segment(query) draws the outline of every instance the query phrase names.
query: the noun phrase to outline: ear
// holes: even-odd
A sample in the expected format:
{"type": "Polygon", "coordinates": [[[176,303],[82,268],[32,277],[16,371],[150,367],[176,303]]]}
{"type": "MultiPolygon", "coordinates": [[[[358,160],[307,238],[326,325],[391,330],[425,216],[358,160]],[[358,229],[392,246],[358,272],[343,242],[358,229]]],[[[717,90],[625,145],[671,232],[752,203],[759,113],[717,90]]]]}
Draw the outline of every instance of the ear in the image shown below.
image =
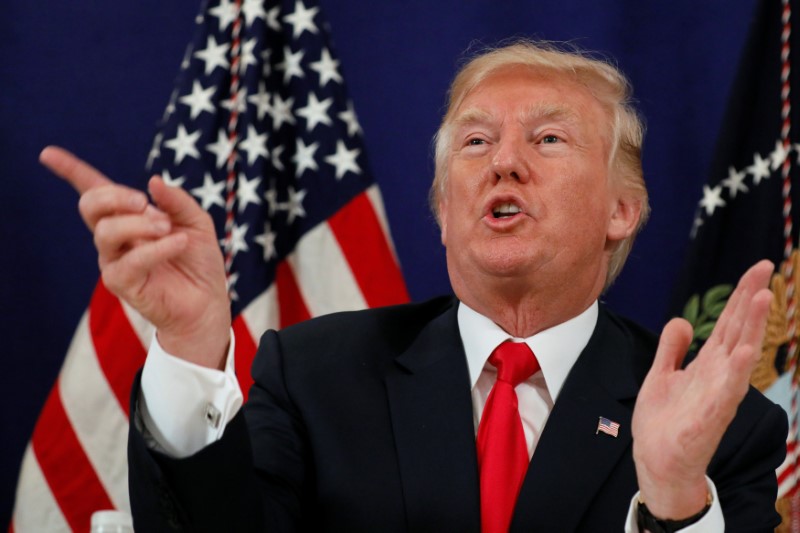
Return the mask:
{"type": "Polygon", "coordinates": [[[607,239],[610,243],[622,240],[630,236],[636,229],[640,218],[642,207],[641,200],[635,198],[631,196],[620,195],[614,202],[607,231],[607,239]]]}

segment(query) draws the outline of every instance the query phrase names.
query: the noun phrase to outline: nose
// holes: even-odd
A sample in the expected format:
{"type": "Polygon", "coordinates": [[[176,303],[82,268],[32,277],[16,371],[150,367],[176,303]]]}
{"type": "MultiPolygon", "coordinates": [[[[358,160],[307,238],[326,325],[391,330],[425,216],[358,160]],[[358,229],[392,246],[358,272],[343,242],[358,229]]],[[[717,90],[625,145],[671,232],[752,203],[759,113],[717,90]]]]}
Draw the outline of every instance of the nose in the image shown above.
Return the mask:
{"type": "Polygon", "coordinates": [[[527,143],[521,138],[511,137],[498,142],[490,164],[492,174],[495,180],[499,181],[503,179],[512,179],[521,183],[527,183],[530,179],[531,173],[530,164],[526,156],[527,143]]]}

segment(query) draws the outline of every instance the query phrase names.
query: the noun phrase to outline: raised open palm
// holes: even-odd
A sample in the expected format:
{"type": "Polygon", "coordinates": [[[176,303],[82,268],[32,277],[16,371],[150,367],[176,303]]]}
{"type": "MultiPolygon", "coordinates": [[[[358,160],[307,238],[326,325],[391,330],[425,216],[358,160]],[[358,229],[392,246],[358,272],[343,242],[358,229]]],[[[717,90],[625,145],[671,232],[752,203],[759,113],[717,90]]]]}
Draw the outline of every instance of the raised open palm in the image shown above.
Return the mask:
{"type": "Polygon", "coordinates": [[[748,388],[749,376],[758,360],[772,294],[767,287],[774,266],[769,261],[762,261],[749,269],[742,277],[719,319],[712,334],[694,360],[683,369],[682,364],[692,339],[692,328],[684,319],[674,319],[667,324],[662,333],[654,363],[644,382],[638,397],[633,418],[634,454],[641,493],[652,514],[665,518],[689,517],[704,507],[707,490],[704,476],[710,461],[748,388]]]}

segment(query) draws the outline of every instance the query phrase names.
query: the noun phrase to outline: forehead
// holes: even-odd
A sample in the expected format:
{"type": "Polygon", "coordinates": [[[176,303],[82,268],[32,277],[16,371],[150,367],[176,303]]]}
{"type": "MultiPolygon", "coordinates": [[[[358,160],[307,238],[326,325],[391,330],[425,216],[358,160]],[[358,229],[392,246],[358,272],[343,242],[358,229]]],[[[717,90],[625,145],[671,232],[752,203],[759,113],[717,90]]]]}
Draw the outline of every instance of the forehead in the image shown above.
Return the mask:
{"type": "Polygon", "coordinates": [[[543,116],[582,122],[586,121],[599,123],[609,119],[601,103],[586,86],[567,74],[554,71],[518,65],[508,65],[491,72],[465,94],[451,116],[451,120],[457,123],[466,121],[487,120],[497,116],[512,113],[522,119],[543,116]]]}

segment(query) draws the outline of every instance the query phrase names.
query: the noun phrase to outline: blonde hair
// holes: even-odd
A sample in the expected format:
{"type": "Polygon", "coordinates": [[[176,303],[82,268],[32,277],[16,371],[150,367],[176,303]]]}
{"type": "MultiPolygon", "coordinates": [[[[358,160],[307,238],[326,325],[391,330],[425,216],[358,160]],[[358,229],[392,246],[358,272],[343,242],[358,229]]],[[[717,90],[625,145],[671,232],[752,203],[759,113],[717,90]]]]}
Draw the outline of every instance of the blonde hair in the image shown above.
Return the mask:
{"type": "Polygon", "coordinates": [[[641,212],[635,231],[628,237],[618,242],[610,258],[605,286],[609,287],[621,270],[631,249],[635,237],[649,216],[648,195],[644,181],[641,163],[641,150],[644,134],[644,125],[631,100],[631,87],[625,75],[607,61],[594,58],[575,48],[571,49],[548,42],[537,42],[522,40],[509,45],[487,50],[468,61],[458,72],[449,89],[447,110],[434,138],[435,156],[435,176],[430,192],[430,204],[438,223],[439,219],[439,201],[446,188],[448,156],[451,149],[453,121],[457,110],[466,96],[487,77],[501,68],[515,66],[548,71],[571,78],[588,89],[602,106],[611,122],[608,161],[609,179],[641,203],[641,212]]]}

